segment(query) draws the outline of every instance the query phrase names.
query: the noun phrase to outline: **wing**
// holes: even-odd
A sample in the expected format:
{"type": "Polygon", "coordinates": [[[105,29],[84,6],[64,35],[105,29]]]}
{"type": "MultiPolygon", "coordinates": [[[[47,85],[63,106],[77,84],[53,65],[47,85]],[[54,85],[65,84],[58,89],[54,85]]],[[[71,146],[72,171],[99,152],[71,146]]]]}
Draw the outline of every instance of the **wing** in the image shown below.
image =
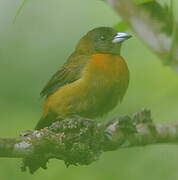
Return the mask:
{"type": "Polygon", "coordinates": [[[83,55],[78,55],[75,53],[73,53],[69,58],[67,62],[63,65],[61,69],[54,74],[47,84],[43,89],[40,94],[42,97],[47,96],[48,96],[53,93],[58,89],[64,85],[67,84],[71,83],[79,79],[80,77],[81,72],[83,68],[86,64],[88,62],[89,56],[83,55]]]}

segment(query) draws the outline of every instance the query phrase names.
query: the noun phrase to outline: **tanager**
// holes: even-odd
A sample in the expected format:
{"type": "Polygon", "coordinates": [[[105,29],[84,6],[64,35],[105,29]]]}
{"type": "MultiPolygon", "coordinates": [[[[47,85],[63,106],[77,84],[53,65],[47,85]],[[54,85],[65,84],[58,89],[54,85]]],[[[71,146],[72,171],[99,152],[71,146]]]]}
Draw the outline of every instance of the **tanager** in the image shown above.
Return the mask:
{"type": "Polygon", "coordinates": [[[122,43],[131,37],[128,33],[118,32],[112,28],[108,27],[99,27],[90,31],[80,39],[73,53],[69,57],[65,64],[55,73],[41,92],[41,96],[45,97],[44,103],[43,114],[40,120],[36,126],[36,129],[40,129],[49,126],[56,121],[68,117],[77,116],[94,119],[102,116],[112,110],[118,103],[122,101],[128,87],[129,81],[129,71],[126,62],[120,54],[122,43]]]}

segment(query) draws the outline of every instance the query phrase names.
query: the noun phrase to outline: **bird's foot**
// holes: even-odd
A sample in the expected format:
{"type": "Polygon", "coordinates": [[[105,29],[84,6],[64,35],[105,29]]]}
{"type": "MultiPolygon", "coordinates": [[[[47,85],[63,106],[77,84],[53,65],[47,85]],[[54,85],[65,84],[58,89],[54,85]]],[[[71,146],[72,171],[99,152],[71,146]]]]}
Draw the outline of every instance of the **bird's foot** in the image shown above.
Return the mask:
{"type": "Polygon", "coordinates": [[[142,129],[142,127],[146,128],[154,134],[156,135],[157,133],[156,129],[151,117],[151,111],[147,109],[143,109],[142,111],[138,112],[135,113],[135,115],[134,113],[132,117],[135,125],[139,130],[140,126],[142,129]]]}
{"type": "Polygon", "coordinates": [[[125,117],[121,117],[118,122],[118,129],[122,131],[123,133],[128,135],[131,134],[138,132],[137,131],[135,124],[133,122],[129,116],[123,116],[125,117]]]}

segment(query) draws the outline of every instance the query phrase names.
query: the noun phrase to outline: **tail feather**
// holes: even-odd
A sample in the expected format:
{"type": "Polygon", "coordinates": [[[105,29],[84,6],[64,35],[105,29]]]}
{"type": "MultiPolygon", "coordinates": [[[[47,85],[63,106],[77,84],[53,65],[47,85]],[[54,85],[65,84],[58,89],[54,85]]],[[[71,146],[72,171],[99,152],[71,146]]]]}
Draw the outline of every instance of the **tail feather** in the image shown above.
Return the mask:
{"type": "Polygon", "coordinates": [[[49,126],[56,121],[57,115],[56,113],[50,112],[44,117],[43,115],[35,127],[35,130],[38,130],[49,126]]]}

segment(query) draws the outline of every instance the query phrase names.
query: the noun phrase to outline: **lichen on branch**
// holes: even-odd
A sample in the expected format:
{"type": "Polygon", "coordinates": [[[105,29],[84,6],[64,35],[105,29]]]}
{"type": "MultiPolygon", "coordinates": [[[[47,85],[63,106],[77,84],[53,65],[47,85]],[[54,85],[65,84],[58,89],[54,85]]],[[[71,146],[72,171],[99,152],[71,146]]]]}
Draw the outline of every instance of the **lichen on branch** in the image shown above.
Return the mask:
{"type": "Polygon", "coordinates": [[[79,117],[68,118],[54,123],[49,127],[39,130],[28,131],[21,133],[19,137],[15,138],[0,138],[0,157],[23,158],[22,170],[24,171],[28,168],[31,173],[33,173],[40,168],[47,169],[46,165],[49,160],[53,158],[63,160],[67,166],[72,165],[87,165],[99,159],[102,152],[111,151],[121,148],[161,143],[178,143],[178,124],[154,124],[152,120],[150,111],[146,109],[129,116],[125,116],[113,119],[102,123],[79,117]]]}

